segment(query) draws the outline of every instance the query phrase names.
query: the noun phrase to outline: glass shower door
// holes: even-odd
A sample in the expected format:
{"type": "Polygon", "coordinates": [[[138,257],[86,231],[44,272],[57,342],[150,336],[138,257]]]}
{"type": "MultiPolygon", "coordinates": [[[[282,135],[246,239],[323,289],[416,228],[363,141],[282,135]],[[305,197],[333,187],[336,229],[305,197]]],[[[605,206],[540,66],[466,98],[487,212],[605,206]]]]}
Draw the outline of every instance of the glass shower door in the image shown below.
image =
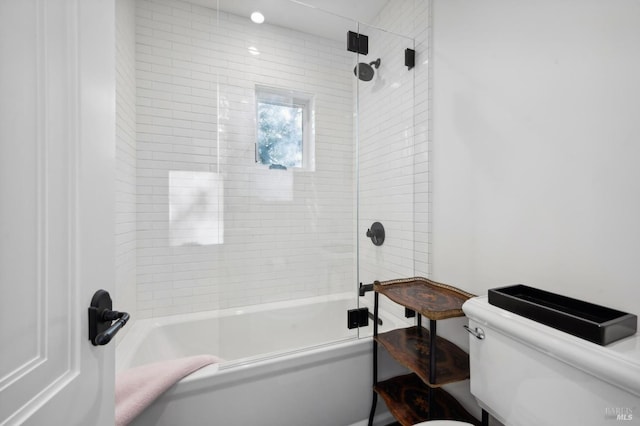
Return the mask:
{"type": "MultiPolygon", "coordinates": [[[[368,37],[368,54],[359,56],[357,87],[357,118],[356,122],[357,140],[358,222],[357,226],[358,262],[358,281],[364,285],[383,280],[412,277],[418,273],[416,266],[421,254],[417,249],[427,234],[426,229],[419,228],[425,221],[416,220],[416,211],[420,206],[422,193],[426,193],[426,189],[416,173],[420,168],[416,154],[426,151],[426,146],[417,146],[415,135],[414,67],[410,59],[415,46],[413,39],[371,26],[360,24],[359,33],[368,37]]],[[[370,291],[360,298],[360,304],[373,311],[373,295],[370,291]]],[[[402,317],[400,309],[391,305],[383,310],[387,313],[392,312],[402,317]]]]}
{"type": "MultiPolygon", "coordinates": [[[[357,306],[357,298],[353,291],[356,273],[355,208],[356,193],[353,124],[355,56],[346,50],[346,32],[358,30],[356,22],[295,2],[287,3],[287,12],[291,17],[303,15],[315,25],[301,28],[295,19],[269,15],[267,2],[256,2],[254,10],[264,11],[265,21],[258,26],[242,16],[223,11],[219,14],[215,37],[221,41],[214,56],[221,63],[215,67],[218,101],[214,170],[224,184],[221,202],[224,206],[224,241],[210,248],[213,261],[207,278],[216,291],[219,308],[259,307],[273,325],[269,350],[274,353],[357,338],[357,331],[346,328],[346,311],[357,306]],[[304,315],[298,310],[266,310],[264,306],[282,303],[303,304],[304,315]],[[298,340],[288,343],[283,337],[294,333],[298,340]]],[[[241,329],[254,330],[260,326],[247,323],[241,329]]]]}

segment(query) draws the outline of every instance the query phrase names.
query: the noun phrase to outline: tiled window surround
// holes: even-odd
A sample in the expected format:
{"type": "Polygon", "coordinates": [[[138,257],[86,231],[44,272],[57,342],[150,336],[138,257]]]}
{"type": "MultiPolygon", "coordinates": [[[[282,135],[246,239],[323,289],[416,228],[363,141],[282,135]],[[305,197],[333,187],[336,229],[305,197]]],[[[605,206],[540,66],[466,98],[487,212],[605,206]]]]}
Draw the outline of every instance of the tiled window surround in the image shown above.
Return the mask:
{"type": "Polygon", "coordinates": [[[259,27],[240,17],[179,1],[138,1],[136,14],[137,142],[137,296],[138,318],[239,306],[354,290],[355,280],[355,206],[352,71],[355,59],[343,43],[264,24],[259,27]],[[271,170],[255,162],[255,85],[289,89],[314,95],[316,132],[315,171],[271,170]],[[216,182],[216,191],[197,191],[202,181],[216,182]],[[213,221],[201,220],[205,211],[216,213],[213,221]],[[171,188],[171,174],[180,178],[171,188]],[[183,179],[190,171],[194,179],[183,179]]]}

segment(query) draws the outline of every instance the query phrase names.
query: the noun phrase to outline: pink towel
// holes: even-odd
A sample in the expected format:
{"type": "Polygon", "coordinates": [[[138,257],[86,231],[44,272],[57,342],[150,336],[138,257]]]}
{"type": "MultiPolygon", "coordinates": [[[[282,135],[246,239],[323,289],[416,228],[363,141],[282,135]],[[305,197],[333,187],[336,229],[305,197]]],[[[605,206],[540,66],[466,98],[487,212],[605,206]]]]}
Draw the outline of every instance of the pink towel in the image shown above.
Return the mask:
{"type": "Polygon", "coordinates": [[[115,417],[117,426],[124,426],[128,424],[157,398],[179,380],[204,366],[223,361],[212,355],[199,355],[177,359],[153,363],[129,369],[116,374],[115,387],[115,417]]]}

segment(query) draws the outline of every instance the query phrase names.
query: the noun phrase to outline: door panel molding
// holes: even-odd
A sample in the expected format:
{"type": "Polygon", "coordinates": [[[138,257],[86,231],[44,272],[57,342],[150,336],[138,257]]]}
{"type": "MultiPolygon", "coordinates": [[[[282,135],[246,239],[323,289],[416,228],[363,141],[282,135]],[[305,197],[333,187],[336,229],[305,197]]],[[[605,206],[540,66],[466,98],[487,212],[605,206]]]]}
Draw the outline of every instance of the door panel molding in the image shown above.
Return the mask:
{"type": "Polygon", "coordinates": [[[78,257],[78,204],[80,92],[78,71],[79,63],[78,0],[22,0],[2,3],[2,13],[18,22],[1,22],[9,26],[15,46],[2,45],[0,60],[6,64],[9,57],[15,64],[8,77],[24,89],[11,92],[13,97],[2,105],[3,120],[12,121],[10,130],[1,134],[3,140],[13,151],[7,152],[0,164],[12,170],[14,179],[0,188],[1,195],[17,205],[14,212],[4,211],[16,229],[6,231],[14,237],[2,242],[2,255],[8,254],[15,264],[7,266],[14,271],[1,278],[14,287],[15,300],[5,299],[13,318],[2,319],[13,323],[0,329],[0,337],[11,346],[0,365],[0,423],[23,423],[56,395],[63,394],[80,374],[81,344],[88,344],[81,337],[82,323],[86,321],[86,308],[81,308],[78,257]],[[23,233],[28,241],[18,246],[14,254],[8,244],[21,238],[23,233]],[[13,163],[10,155],[20,149],[20,161],[13,163]],[[19,216],[24,211],[32,211],[33,215],[19,216]],[[27,75],[18,75],[22,69],[27,75]],[[16,316],[21,309],[23,316],[16,316]]]}

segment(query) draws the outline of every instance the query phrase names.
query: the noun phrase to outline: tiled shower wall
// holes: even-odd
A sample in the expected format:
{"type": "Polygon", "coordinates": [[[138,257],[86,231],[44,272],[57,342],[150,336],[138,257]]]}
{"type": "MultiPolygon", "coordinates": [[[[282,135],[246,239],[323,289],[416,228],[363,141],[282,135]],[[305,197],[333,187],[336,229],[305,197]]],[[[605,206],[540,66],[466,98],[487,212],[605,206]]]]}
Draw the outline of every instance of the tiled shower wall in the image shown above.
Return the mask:
{"type": "Polygon", "coordinates": [[[428,1],[394,0],[382,10],[372,27],[362,26],[362,32],[369,35],[369,55],[360,59],[369,62],[381,58],[381,65],[372,81],[359,83],[360,182],[360,251],[361,280],[365,282],[415,276],[429,276],[428,221],[429,202],[427,133],[428,67],[428,1]],[[380,221],[385,226],[386,240],[382,246],[376,248],[364,234],[373,221],[380,221]],[[415,68],[410,71],[404,64],[404,48],[414,48],[416,52],[415,68]],[[376,27],[388,30],[380,31],[376,27]]]}
{"type": "Polygon", "coordinates": [[[264,24],[259,27],[242,18],[174,0],[136,1],[137,147],[137,318],[142,318],[254,304],[354,290],[355,274],[355,205],[353,121],[353,54],[347,52],[343,43],[264,24]],[[315,170],[270,170],[255,163],[255,84],[305,92],[315,97],[315,170]]]}
{"type": "Polygon", "coordinates": [[[116,277],[115,295],[119,309],[134,315],[136,306],[136,145],[135,46],[135,0],[117,0],[116,5],[116,132],[116,277]]]}

